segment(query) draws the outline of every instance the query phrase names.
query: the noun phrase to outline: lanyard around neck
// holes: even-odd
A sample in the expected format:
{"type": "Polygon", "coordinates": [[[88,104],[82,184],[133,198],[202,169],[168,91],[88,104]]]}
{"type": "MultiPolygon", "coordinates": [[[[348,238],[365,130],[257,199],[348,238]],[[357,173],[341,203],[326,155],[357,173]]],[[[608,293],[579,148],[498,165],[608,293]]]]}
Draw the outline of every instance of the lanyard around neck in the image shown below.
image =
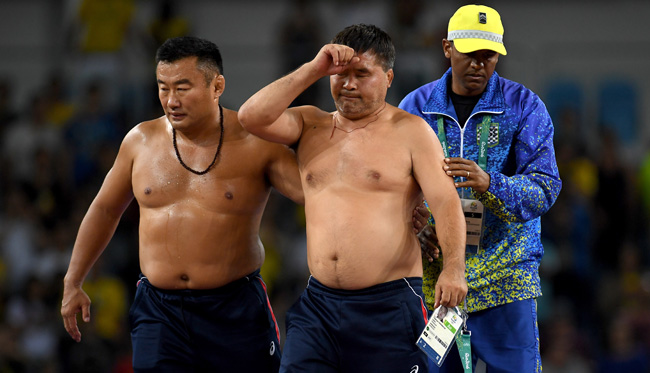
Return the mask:
{"type": "MultiPolygon", "coordinates": [[[[487,162],[487,145],[489,137],[489,130],[491,119],[491,115],[487,114],[483,117],[480,130],[479,147],[478,164],[481,169],[486,170],[487,162]]],[[[438,137],[443,149],[444,155],[447,159],[449,156],[449,152],[444,125],[444,120],[442,115],[438,115],[437,117],[438,137]]]]}

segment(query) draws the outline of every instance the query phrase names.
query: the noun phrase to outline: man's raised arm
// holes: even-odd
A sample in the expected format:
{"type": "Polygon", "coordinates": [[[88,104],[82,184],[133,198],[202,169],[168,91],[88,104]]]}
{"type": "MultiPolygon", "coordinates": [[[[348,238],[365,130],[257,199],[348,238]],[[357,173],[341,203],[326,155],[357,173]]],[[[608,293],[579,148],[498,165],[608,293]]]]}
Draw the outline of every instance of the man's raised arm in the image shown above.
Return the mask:
{"type": "Polygon", "coordinates": [[[353,49],[344,45],[328,44],[322,47],[313,60],[304,64],[294,71],[266,86],[249,98],[239,109],[238,118],[242,126],[251,133],[264,139],[289,145],[298,141],[302,131],[303,121],[299,110],[286,110],[297,96],[321,78],[342,72],[348,64],[358,61],[353,49]]]}

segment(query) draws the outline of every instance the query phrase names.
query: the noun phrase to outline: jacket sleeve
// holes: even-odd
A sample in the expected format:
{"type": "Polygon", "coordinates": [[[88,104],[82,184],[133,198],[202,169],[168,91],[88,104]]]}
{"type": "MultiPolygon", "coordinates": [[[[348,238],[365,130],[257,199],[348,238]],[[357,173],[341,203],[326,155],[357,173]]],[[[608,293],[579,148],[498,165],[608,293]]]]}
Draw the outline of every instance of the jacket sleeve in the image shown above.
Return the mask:
{"type": "Polygon", "coordinates": [[[411,92],[402,99],[398,106],[401,109],[410,113],[418,116],[423,117],[422,110],[425,105],[434,86],[435,81],[420,87],[417,89],[411,92]]]}
{"type": "Polygon", "coordinates": [[[505,221],[518,222],[525,222],[539,217],[548,211],[558,196],[562,185],[557,165],[553,143],[554,128],[549,114],[545,106],[539,97],[531,92],[532,96],[527,107],[522,107],[522,117],[513,144],[516,166],[516,173],[512,176],[507,176],[500,172],[490,171],[490,185],[488,191],[476,197],[497,216],[505,221]]]}

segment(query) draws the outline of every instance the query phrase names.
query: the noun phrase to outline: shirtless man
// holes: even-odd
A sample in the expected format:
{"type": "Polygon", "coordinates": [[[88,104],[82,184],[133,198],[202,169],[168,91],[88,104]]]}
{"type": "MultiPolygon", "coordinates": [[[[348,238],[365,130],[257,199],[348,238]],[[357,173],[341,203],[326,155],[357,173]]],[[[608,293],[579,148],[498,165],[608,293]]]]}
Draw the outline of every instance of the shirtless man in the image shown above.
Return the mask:
{"type": "Polygon", "coordinates": [[[421,201],[423,192],[438,223],[437,231],[444,257],[444,268],[437,283],[435,303],[453,307],[462,301],[467,291],[464,275],[465,221],[455,187],[441,168],[444,163],[441,145],[434,133],[424,120],[386,103],[385,98],[393,77],[394,48],[389,36],[375,26],[355,25],[342,30],[330,44],[323,46],[315,58],[288,75],[268,85],[255,94],[239,110],[239,121],[247,130],[265,139],[289,145],[297,142],[298,163],[305,196],[308,262],[312,276],[301,298],[287,313],[287,335],[280,372],[397,371],[426,370],[427,358],[414,343],[426,323],[426,309],[422,300],[422,265],[419,242],[411,227],[411,211],[421,201]],[[331,114],[313,106],[287,107],[303,91],[324,76],[330,76],[331,91],[337,110],[331,114]],[[372,209],[371,219],[363,218],[360,212],[372,209]]]}
{"type": "MultiPolygon", "coordinates": [[[[114,164],[81,224],[65,280],[61,312],[66,330],[78,343],[81,339],[76,317],[80,311],[85,322],[90,321],[90,299],[81,287],[88,273],[109,242],[125,209],[135,197],[140,211],[139,244],[140,267],[143,274],[130,313],[132,321],[133,365],[136,371],[177,372],[191,371],[230,372],[278,372],[280,356],[278,329],[259,272],[265,253],[259,238],[260,221],[272,186],[297,203],[305,203],[294,152],[284,145],[268,142],[250,134],[239,125],[236,112],[222,108],[218,103],[225,86],[221,56],[216,45],[206,40],[184,37],[167,40],[158,50],[156,71],[160,101],[166,116],[139,124],[126,135],[114,164]]],[[[413,229],[419,231],[428,219],[417,208],[414,212],[413,229]]]]}
{"type": "Polygon", "coordinates": [[[219,100],[225,86],[221,56],[216,45],[201,39],[185,37],[167,40],[158,50],[156,75],[164,116],[138,124],[125,136],[114,164],[81,224],[65,279],[61,311],[66,329],[74,340],[80,341],[81,335],[77,326],[76,315],[80,311],[85,322],[90,320],[90,300],[81,286],[90,269],[108,244],[124,211],[134,198],[138,203],[140,216],[139,237],[139,255],[142,274],[130,314],[132,333],[134,370],[138,372],[233,371],[277,372],[280,356],[278,329],[259,272],[265,256],[259,237],[260,222],[272,186],[297,203],[304,202],[294,153],[286,146],[265,141],[245,131],[238,122],[236,112],[220,107],[219,100]]]}

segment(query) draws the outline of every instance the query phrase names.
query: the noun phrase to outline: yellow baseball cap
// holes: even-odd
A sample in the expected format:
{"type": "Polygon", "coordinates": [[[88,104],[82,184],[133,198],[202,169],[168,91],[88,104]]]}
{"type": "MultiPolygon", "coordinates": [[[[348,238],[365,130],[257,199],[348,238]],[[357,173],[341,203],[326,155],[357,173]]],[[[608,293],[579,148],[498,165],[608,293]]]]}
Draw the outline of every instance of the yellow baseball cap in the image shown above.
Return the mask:
{"type": "Polygon", "coordinates": [[[504,30],[499,13],[495,9],[482,5],[467,5],[458,9],[450,19],[448,27],[448,31],[447,40],[453,41],[457,50],[462,53],[470,53],[479,50],[487,49],[497,52],[502,55],[507,54],[503,41],[504,30]]]}

